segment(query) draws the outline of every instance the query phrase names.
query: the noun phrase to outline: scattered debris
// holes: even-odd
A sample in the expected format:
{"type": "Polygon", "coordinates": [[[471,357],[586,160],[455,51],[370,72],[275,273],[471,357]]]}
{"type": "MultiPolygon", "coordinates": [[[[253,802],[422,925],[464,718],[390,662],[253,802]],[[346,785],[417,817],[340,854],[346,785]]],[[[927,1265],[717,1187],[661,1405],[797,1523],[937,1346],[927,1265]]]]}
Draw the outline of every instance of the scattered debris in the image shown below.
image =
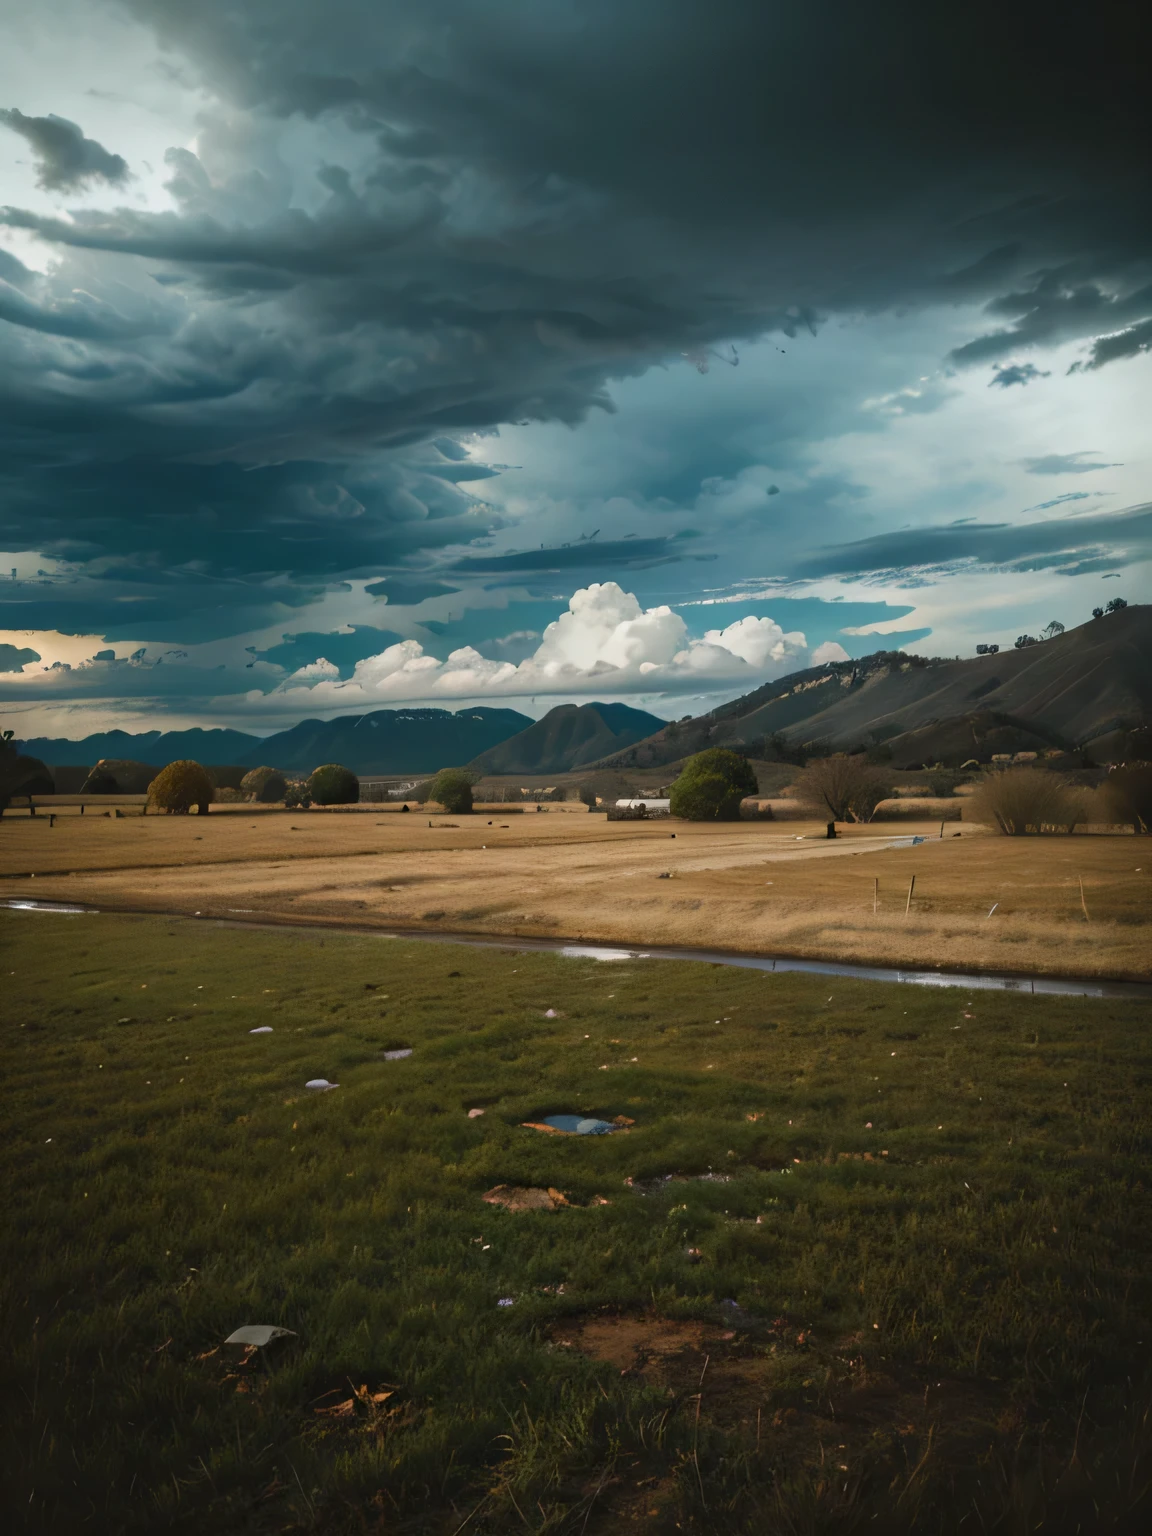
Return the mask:
{"type": "Polygon", "coordinates": [[[341,1388],[334,1389],[315,1401],[321,1405],[313,1407],[313,1413],[317,1416],[329,1419],[353,1419],[366,1416],[371,1417],[390,1399],[395,1395],[396,1388],[382,1388],[372,1392],[366,1384],[352,1388],[352,1396],[340,1398],[341,1388]],[[333,1398],[339,1399],[333,1403],[325,1400],[333,1398]]]}
{"type": "Polygon", "coordinates": [[[402,1048],[383,1052],[383,1059],[389,1061],[400,1060],[409,1057],[413,1054],[413,1048],[402,1048]]]}
{"type": "Polygon", "coordinates": [[[515,1297],[498,1298],[497,1305],[499,1307],[509,1307],[515,1304],[515,1297]]]}
{"type": "Polygon", "coordinates": [[[260,1026],[249,1030],[249,1034],[261,1034],[274,1032],[272,1026],[260,1026]]]}
{"type": "Polygon", "coordinates": [[[305,1087],[306,1089],[319,1092],[327,1091],[339,1087],[340,1085],[321,1078],[306,1081],[305,1087]]]}
{"type": "Polygon", "coordinates": [[[261,1348],[278,1339],[285,1337],[297,1337],[293,1331],[274,1325],[245,1325],[236,1330],[223,1341],[227,1345],[240,1345],[261,1348]]]}
{"type": "Polygon", "coordinates": [[[563,1206],[569,1206],[569,1202],[562,1192],[553,1187],[539,1188],[510,1186],[501,1184],[486,1192],[481,1198],[487,1203],[500,1206],[510,1211],[519,1212],[534,1210],[556,1210],[563,1206]]]}
{"type": "Polygon", "coordinates": [[[486,1111],[482,1108],[472,1108],[468,1110],[468,1119],[474,1119],[483,1115],[486,1111]]]}
{"type": "Polygon", "coordinates": [[[584,1117],[572,1114],[555,1114],[546,1117],[540,1122],[523,1122],[523,1127],[551,1134],[574,1135],[600,1135],[627,1128],[635,1124],[634,1120],[618,1115],[612,1122],[592,1117],[584,1117]]]}

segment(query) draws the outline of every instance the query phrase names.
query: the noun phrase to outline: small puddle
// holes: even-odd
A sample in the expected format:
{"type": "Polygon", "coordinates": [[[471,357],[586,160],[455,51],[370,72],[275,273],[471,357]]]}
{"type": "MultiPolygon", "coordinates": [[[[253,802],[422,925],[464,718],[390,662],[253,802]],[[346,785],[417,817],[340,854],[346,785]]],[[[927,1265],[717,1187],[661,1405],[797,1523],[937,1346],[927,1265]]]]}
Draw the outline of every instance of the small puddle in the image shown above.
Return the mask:
{"type": "Polygon", "coordinates": [[[6,909],[68,915],[82,915],[95,913],[97,909],[67,904],[13,898],[4,900],[0,904],[6,909]]]}

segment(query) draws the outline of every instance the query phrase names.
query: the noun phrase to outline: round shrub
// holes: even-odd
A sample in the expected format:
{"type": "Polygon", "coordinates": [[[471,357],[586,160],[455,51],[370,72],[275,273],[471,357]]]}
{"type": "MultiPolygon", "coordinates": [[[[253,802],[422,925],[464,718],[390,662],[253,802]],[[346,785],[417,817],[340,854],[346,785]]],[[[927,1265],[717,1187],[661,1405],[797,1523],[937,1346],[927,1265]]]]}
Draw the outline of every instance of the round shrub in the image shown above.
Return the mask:
{"type": "Polygon", "coordinates": [[[287,780],[281,772],[268,766],[259,766],[245,774],[239,786],[242,792],[258,803],[272,804],[283,800],[287,789],[287,780]]]}
{"type": "Polygon", "coordinates": [[[670,811],[672,816],[692,821],[739,820],[741,800],[758,793],[756,775],[746,758],[725,749],[713,748],[690,757],[670,791],[670,811]]]}
{"type": "Polygon", "coordinates": [[[307,781],[308,792],[313,803],[326,806],[357,803],[359,799],[359,781],[356,775],[342,765],[328,764],[315,769],[307,781]]]}
{"type": "Polygon", "coordinates": [[[299,809],[306,810],[310,809],[312,801],[307,784],[302,781],[293,781],[287,784],[284,796],[284,806],[290,810],[299,809]]]}
{"type": "Polygon", "coordinates": [[[428,798],[442,806],[445,811],[451,814],[468,814],[473,810],[472,777],[465,769],[444,769],[437,775],[431,786],[428,798]]]}
{"type": "Polygon", "coordinates": [[[199,814],[206,814],[215,796],[215,788],[207,770],[198,763],[190,760],[179,760],[168,765],[151,782],[148,792],[150,805],[169,813],[186,814],[195,807],[199,814]]]}

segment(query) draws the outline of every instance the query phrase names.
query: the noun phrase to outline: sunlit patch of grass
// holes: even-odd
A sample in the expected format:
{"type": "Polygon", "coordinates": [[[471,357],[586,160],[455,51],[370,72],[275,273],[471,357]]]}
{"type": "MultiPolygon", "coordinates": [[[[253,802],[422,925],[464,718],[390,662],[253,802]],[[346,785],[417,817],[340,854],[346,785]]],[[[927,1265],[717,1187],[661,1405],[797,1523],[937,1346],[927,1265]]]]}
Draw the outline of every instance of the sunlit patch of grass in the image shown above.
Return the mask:
{"type": "Polygon", "coordinates": [[[248,932],[162,918],[0,916],[4,953],[4,1201],[5,1488],[31,1530],[349,1530],[582,1532],[636,1528],[734,1532],[960,1528],[1105,1529],[1141,1499],[1147,1481],[1152,1222],[1147,1005],[932,990],[651,961],[620,964],[315,933],[248,932]],[[557,1327],[601,1316],[675,1320],[703,1333],[667,1366],[627,1369],[555,1342],[557,1327]],[[230,1369],[216,1346],[235,1326],[273,1322],[295,1333],[261,1368],[230,1369]],[[592,1139],[543,1136],[520,1123],[563,1109],[636,1121],[629,1131],[592,1139]],[[563,1189],[571,1207],[512,1215],[478,1198],[496,1183],[563,1189]],[[393,1392],[380,1409],[327,1418],[315,1406],[361,1385],[393,1392]],[[317,1096],[303,1088],[315,1076],[341,1085],[317,1096]]]}

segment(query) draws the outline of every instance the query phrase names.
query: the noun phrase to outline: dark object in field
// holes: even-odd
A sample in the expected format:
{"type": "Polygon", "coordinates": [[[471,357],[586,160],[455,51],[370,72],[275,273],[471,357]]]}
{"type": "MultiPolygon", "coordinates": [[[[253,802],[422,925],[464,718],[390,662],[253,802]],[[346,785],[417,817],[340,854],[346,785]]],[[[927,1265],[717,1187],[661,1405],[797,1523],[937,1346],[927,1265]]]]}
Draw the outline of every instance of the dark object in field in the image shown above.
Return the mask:
{"type": "Polygon", "coordinates": [[[826,838],[830,840],[837,838],[837,834],[834,821],[829,821],[826,826],[826,838]]]}
{"type": "Polygon", "coordinates": [[[407,803],[403,803],[401,807],[401,813],[410,813],[410,807],[407,803]]]}
{"type": "Polygon", "coordinates": [[[523,1122],[524,1127],[551,1134],[574,1135],[603,1135],[631,1126],[635,1122],[622,1115],[611,1121],[571,1114],[555,1114],[547,1116],[540,1122],[523,1122]]]}
{"type": "Polygon", "coordinates": [[[519,1212],[534,1210],[555,1210],[570,1204],[562,1192],[552,1187],[538,1188],[498,1185],[481,1196],[486,1203],[500,1206],[510,1211],[519,1212]]]}

